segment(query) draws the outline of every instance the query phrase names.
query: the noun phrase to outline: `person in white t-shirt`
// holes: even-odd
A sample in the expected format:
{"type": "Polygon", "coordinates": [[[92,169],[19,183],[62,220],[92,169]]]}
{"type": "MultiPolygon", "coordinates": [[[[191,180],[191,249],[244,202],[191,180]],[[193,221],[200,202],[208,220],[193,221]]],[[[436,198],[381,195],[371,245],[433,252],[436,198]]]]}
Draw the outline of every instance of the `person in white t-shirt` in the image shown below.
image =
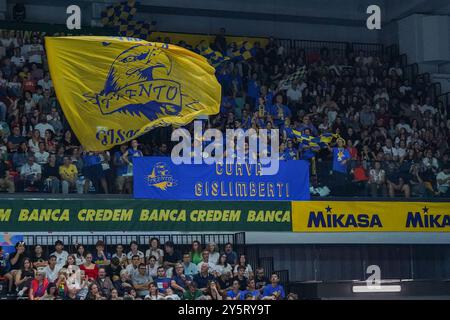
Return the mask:
{"type": "Polygon", "coordinates": [[[127,265],[126,269],[125,269],[129,276],[132,277],[137,271],[138,273],[138,268],[141,263],[141,258],[140,260],[139,255],[135,254],[137,255],[133,255],[131,259],[131,263],[127,265]]]}
{"type": "Polygon", "coordinates": [[[294,81],[289,89],[287,90],[286,95],[290,101],[294,102],[298,102],[301,98],[302,96],[302,92],[300,89],[299,85],[294,81]]]}
{"type": "Polygon", "coordinates": [[[62,267],[57,264],[57,257],[54,255],[50,255],[48,263],[49,264],[45,267],[44,267],[42,271],[45,272],[47,278],[50,283],[54,283],[57,279],[58,278],[58,274],[62,267]]]}
{"type": "Polygon", "coordinates": [[[62,241],[61,240],[57,240],[55,243],[55,252],[54,252],[50,255],[54,255],[57,259],[57,265],[62,268],[65,264],[69,254],[68,253],[68,252],[64,250],[64,245],[62,241]]]}
{"type": "Polygon", "coordinates": [[[142,263],[146,262],[144,260],[145,256],[144,253],[138,250],[138,245],[137,241],[131,241],[130,244],[130,251],[127,255],[128,262],[131,263],[134,255],[138,255],[140,259],[141,263],[142,263]]]}
{"type": "Polygon", "coordinates": [[[217,244],[214,242],[209,242],[206,248],[209,252],[209,261],[215,264],[217,264],[220,256],[220,253],[219,253],[217,244]]]}
{"type": "Polygon", "coordinates": [[[449,196],[450,194],[450,166],[446,165],[437,175],[436,178],[437,184],[437,188],[440,194],[445,196],[449,196]]]}
{"type": "Polygon", "coordinates": [[[35,163],[35,159],[34,156],[30,156],[29,158],[28,156],[28,162],[23,165],[22,166],[20,170],[20,178],[23,184],[24,191],[28,188],[39,188],[41,183],[41,179],[42,171],[41,167],[39,164],[35,163]]]}
{"type": "Polygon", "coordinates": [[[32,45],[31,43],[28,47],[28,59],[30,64],[34,63],[41,64],[42,64],[42,57],[44,53],[44,50],[42,45],[38,42],[38,38],[34,37],[32,40],[32,45]]]}
{"type": "Polygon", "coordinates": [[[412,88],[409,84],[409,81],[407,80],[405,80],[403,84],[399,88],[399,92],[403,94],[404,95],[408,93],[408,92],[412,90],[412,88]]]}
{"type": "Polygon", "coordinates": [[[422,163],[426,171],[427,170],[432,170],[433,172],[437,172],[439,165],[438,160],[434,157],[433,156],[432,149],[431,151],[430,149],[426,151],[426,155],[424,159],[423,157],[422,163]]]}
{"type": "Polygon", "coordinates": [[[392,140],[390,139],[386,139],[386,145],[382,148],[385,155],[389,155],[393,157],[398,157],[398,152],[397,148],[395,148],[392,144],[392,140]]]}
{"type": "Polygon", "coordinates": [[[16,47],[14,50],[14,56],[10,59],[11,61],[16,67],[21,68],[23,67],[26,62],[26,61],[25,57],[21,54],[21,49],[20,47],[16,47]]]}
{"type": "Polygon", "coordinates": [[[212,273],[216,272],[216,263],[213,263],[209,261],[209,256],[210,254],[208,250],[204,250],[202,253],[202,260],[201,262],[197,264],[198,270],[200,270],[203,264],[207,264],[209,268],[209,272],[212,273]]]}
{"type": "Polygon", "coordinates": [[[247,278],[252,278],[253,276],[253,270],[250,264],[247,262],[246,255],[242,254],[239,256],[239,260],[237,264],[235,265],[234,270],[234,274],[237,278],[238,274],[238,270],[240,266],[241,267],[245,268],[244,275],[247,278]]]}
{"type": "Polygon", "coordinates": [[[149,241],[149,249],[147,249],[145,254],[145,258],[147,262],[151,256],[154,256],[160,265],[164,262],[163,261],[164,252],[160,247],[160,243],[158,238],[152,237],[149,241]]]}
{"type": "Polygon", "coordinates": [[[157,277],[157,271],[160,266],[161,266],[155,256],[150,256],[147,261],[146,270],[147,268],[147,273],[151,276],[155,278],[157,277]]]}
{"type": "Polygon", "coordinates": [[[55,133],[55,131],[52,125],[51,125],[47,122],[47,118],[46,116],[42,116],[39,123],[35,126],[35,130],[38,130],[40,134],[40,138],[43,139],[45,138],[45,134],[46,130],[49,130],[55,133]]]}
{"type": "Polygon", "coordinates": [[[39,151],[34,154],[35,159],[38,164],[42,166],[48,163],[49,154],[46,150],[45,152],[45,144],[44,142],[40,142],[39,145],[39,151]]]}
{"type": "Polygon", "coordinates": [[[120,263],[120,265],[125,266],[127,265],[127,256],[124,252],[124,250],[123,246],[119,244],[119,245],[116,246],[116,251],[112,256],[112,258],[116,257],[119,259],[120,263]]]}
{"type": "Polygon", "coordinates": [[[46,90],[50,90],[49,91],[53,88],[53,84],[51,78],[50,80],[50,76],[48,72],[46,72],[43,79],[40,79],[37,83],[38,86],[41,86],[44,91],[46,90]]]}
{"type": "Polygon", "coordinates": [[[426,100],[425,104],[420,107],[419,108],[420,112],[423,114],[428,111],[430,111],[433,116],[436,112],[436,108],[434,108],[431,104],[431,100],[430,98],[426,98],[426,100]]]}
{"type": "Polygon", "coordinates": [[[217,263],[216,268],[217,272],[221,275],[227,273],[233,274],[232,273],[233,269],[231,265],[228,263],[227,262],[227,256],[226,254],[222,254],[221,256],[220,254],[219,260],[217,263]]]}
{"type": "Polygon", "coordinates": [[[385,172],[386,171],[381,168],[381,164],[380,161],[376,161],[373,168],[369,170],[369,180],[367,186],[367,187],[370,191],[372,197],[377,197],[380,192],[383,196],[387,196],[386,176],[385,172]]]}

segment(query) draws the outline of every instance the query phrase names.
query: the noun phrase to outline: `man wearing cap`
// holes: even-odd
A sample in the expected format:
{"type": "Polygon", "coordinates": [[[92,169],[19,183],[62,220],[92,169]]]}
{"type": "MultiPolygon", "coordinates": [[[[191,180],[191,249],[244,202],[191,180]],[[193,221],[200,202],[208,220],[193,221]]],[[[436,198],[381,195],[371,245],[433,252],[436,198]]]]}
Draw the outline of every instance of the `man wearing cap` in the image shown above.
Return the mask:
{"type": "Polygon", "coordinates": [[[64,250],[64,245],[62,241],[61,240],[57,240],[55,243],[55,253],[54,251],[51,255],[52,257],[52,255],[56,257],[56,265],[60,268],[62,268],[65,264],[69,254],[68,253],[68,252],[64,250]]]}

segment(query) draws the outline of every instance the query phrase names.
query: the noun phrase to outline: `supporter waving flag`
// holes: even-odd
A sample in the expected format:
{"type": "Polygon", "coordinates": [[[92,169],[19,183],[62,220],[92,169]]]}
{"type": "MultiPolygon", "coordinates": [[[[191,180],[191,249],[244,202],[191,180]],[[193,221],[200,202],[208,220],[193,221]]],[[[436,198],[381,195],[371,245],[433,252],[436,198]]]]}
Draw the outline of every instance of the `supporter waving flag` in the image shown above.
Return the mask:
{"type": "Polygon", "coordinates": [[[174,45],[150,42],[132,38],[85,36],[79,37],[46,37],[46,46],[50,71],[55,84],[55,90],[65,115],[73,130],[84,147],[90,151],[102,151],[131,140],[157,127],[173,125],[184,125],[201,115],[212,115],[218,113],[221,95],[221,87],[215,76],[215,69],[201,56],[191,51],[174,45]]]}
{"type": "Polygon", "coordinates": [[[339,139],[339,134],[324,133],[317,137],[309,134],[303,133],[294,129],[290,128],[285,128],[288,138],[296,139],[296,141],[305,146],[314,147],[319,147],[319,149],[328,147],[329,144],[335,139],[339,139]]]}

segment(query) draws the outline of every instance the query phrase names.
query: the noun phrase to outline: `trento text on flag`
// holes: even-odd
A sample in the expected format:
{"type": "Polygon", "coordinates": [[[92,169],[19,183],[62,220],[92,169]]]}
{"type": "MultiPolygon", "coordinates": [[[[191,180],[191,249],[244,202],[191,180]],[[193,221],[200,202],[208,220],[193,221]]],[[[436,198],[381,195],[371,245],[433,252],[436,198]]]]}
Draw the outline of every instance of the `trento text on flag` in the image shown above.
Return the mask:
{"type": "Polygon", "coordinates": [[[204,57],[186,49],[170,44],[154,43],[132,38],[89,36],[72,37],[47,37],[45,41],[50,72],[55,85],[56,94],[68,121],[84,148],[90,151],[102,151],[131,140],[157,127],[173,125],[185,125],[201,115],[212,115],[218,113],[221,96],[221,87],[215,76],[215,70],[204,57]]]}

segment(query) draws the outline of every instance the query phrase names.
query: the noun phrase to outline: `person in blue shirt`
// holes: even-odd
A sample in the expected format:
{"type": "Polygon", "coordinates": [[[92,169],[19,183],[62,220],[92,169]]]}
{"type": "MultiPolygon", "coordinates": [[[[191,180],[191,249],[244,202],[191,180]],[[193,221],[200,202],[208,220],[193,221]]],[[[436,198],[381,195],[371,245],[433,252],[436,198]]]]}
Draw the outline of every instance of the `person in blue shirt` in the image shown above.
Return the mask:
{"type": "Polygon", "coordinates": [[[198,266],[191,262],[191,254],[189,253],[185,253],[183,256],[183,260],[184,274],[188,276],[193,276],[198,273],[198,266]]]}
{"type": "Polygon", "coordinates": [[[219,83],[220,83],[222,87],[222,91],[225,92],[229,90],[232,90],[232,76],[230,71],[230,67],[225,63],[218,74],[217,75],[217,79],[219,83]]]}
{"type": "Polygon", "coordinates": [[[203,292],[206,292],[208,284],[208,282],[212,280],[216,280],[214,276],[213,275],[209,273],[209,265],[205,263],[201,264],[201,265],[199,273],[195,274],[193,278],[193,282],[195,282],[197,286],[197,288],[203,292]]]}
{"type": "Polygon", "coordinates": [[[240,296],[239,300],[245,300],[249,299],[248,296],[251,296],[251,300],[259,300],[261,294],[259,290],[256,289],[256,283],[254,279],[249,279],[247,282],[247,289],[242,291],[240,291],[240,296]]]}
{"type": "Polygon", "coordinates": [[[242,82],[242,78],[240,74],[239,75],[239,70],[237,66],[234,67],[231,77],[232,79],[232,86],[235,92],[239,92],[242,91],[242,86],[243,86],[242,82]]]}
{"type": "Polygon", "coordinates": [[[237,107],[235,100],[233,96],[232,90],[229,90],[222,98],[221,102],[220,111],[221,114],[226,114],[230,112],[233,112],[234,114],[234,111],[237,107]]]}
{"type": "Polygon", "coordinates": [[[232,244],[228,242],[228,243],[225,244],[224,253],[226,254],[227,258],[226,262],[232,266],[234,269],[234,267],[237,263],[237,261],[238,257],[236,252],[234,251],[233,250],[232,244]]]}
{"type": "Polygon", "coordinates": [[[90,183],[91,181],[97,193],[99,190],[99,182],[101,182],[103,188],[105,193],[108,193],[107,189],[107,185],[103,169],[101,163],[101,159],[98,152],[84,152],[82,158],[84,166],[83,167],[83,174],[86,180],[84,186],[84,193],[89,193],[90,183]]]}
{"type": "Polygon", "coordinates": [[[288,106],[284,105],[283,102],[283,96],[279,93],[276,97],[276,103],[270,107],[270,114],[271,114],[274,120],[274,124],[278,127],[282,127],[284,125],[286,117],[287,118],[292,116],[291,112],[288,106]]]}
{"type": "Polygon", "coordinates": [[[182,263],[180,263],[174,266],[174,273],[171,280],[171,286],[174,290],[179,296],[182,296],[187,289],[187,285],[192,279],[191,277],[184,274],[184,267],[182,263]]]}
{"type": "Polygon", "coordinates": [[[273,104],[274,93],[265,86],[261,86],[260,91],[260,93],[259,97],[263,98],[265,103],[266,111],[269,113],[273,104]]]}
{"type": "Polygon", "coordinates": [[[277,274],[272,274],[271,279],[271,283],[267,285],[264,287],[262,297],[263,295],[263,299],[270,299],[277,300],[284,299],[285,297],[285,292],[283,286],[279,284],[279,278],[277,274]]]}
{"type": "Polygon", "coordinates": [[[257,105],[260,89],[259,83],[257,79],[257,74],[253,72],[251,80],[248,81],[247,90],[247,94],[248,100],[247,100],[251,105],[253,108],[256,104],[257,105]]]}
{"type": "Polygon", "coordinates": [[[113,162],[116,169],[116,189],[118,193],[125,193],[123,192],[131,193],[131,185],[132,181],[130,176],[128,174],[128,165],[125,161],[123,157],[127,150],[127,144],[120,145],[120,151],[116,151],[114,155],[113,162]]]}
{"type": "Polygon", "coordinates": [[[320,150],[320,147],[313,146],[309,146],[309,145],[305,143],[301,143],[299,146],[299,148],[301,152],[300,160],[308,160],[312,159],[315,155],[316,152],[320,150]]]}
{"type": "Polygon", "coordinates": [[[306,115],[303,118],[303,122],[298,126],[297,130],[303,133],[306,129],[309,129],[311,134],[314,136],[316,136],[318,135],[318,131],[316,127],[310,122],[310,117],[306,115]]]}
{"type": "Polygon", "coordinates": [[[138,147],[139,145],[137,140],[132,140],[131,142],[131,146],[127,151],[127,152],[126,156],[129,157],[133,158],[134,157],[143,157],[143,155],[142,151],[138,149],[138,147]]]}
{"type": "Polygon", "coordinates": [[[239,300],[241,295],[239,280],[233,280],[232,289],[226,292],[226,299],[229,300],[239,300]]]}
{"type": "MultiPolygon", "coordinates": [[[[315,155],[316,152],[320,151],[320,146],[312,146],[306,141],[299,143],[299,150],[301,151],[301,155],[300,159],[303,160],[308,160],[312,159],[315,155]]],[[[308,136],[312,135],[311,134],[311,130],[308,128],[304,130],[304,134],[308,136]]]]}
{"type": "Polygon", "coordinates": [[[287,140],[287,145],[285,148],[283,155],[284,160],[297,160],[297,152],[298,152],[294,145],[292,140],[290,139],[287,140]]]}
{"type": "Polygon", "coordinates": [[[250,129],[252,124],[252,119],[247,110],[243,109],[245,110],[242,110],[242,119],[241,124],[242,122],[242,128],[245,129],[250,129]]]}
{"type": "Polygon", "coordinates": [[[340,137],[337,141],[337,147],[332,148],[333,156],[333,168],[332,166],[333,173],[337,173],[346,175],[347,171],[348,163],[351,158],[351,156],[349,152],[345,147],[345,140],[341,138],[340,137]]]}
{"type": "Polygon", "coordinates": [[[346,191],[348,166],[351,156],[349,152],[345,147],[345,141],[342,137],[337,140],[337,147],[329,148],[332,153],[333,158],[332,171],[334,185],[333,189],[334,189],[333,193],[336,195],[346,195],[346,191]]]}
{"type": "Polygon", "coordinates": [[[157,269],[157,276],[154,280],[158,288],[159,292],[164,293],[165,293],[168,288],[170,287],[171,283],[172,280],[170,278],[166,277],[166,273],[164,267],[163,268],[162,266],[157,269]]]}
{"type": "Polygon", "coordinates": [[[93,254],[92,262],[96,264],[98,267],[105,266],[110,264],[111,256],[110,254],[105,252],[105,245],[103,241],[99,240],[96,244],[96,250],[93,254]]]}

